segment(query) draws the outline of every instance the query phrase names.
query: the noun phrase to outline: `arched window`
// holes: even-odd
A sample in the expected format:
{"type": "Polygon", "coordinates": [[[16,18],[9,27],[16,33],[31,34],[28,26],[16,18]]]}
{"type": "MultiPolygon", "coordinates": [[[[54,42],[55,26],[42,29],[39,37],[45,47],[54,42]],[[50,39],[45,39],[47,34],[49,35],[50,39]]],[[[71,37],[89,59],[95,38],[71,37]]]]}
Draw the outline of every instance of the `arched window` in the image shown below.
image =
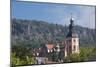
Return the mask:
{"type": "Polygon", "coordinates": [[[73,41],[76,42],[75,38],[73,41]]]}
{"type": "Polygon", "coordinates": [[[76,45],[73,46],[73,51],[77,50],[76,49],[76,45]]]}

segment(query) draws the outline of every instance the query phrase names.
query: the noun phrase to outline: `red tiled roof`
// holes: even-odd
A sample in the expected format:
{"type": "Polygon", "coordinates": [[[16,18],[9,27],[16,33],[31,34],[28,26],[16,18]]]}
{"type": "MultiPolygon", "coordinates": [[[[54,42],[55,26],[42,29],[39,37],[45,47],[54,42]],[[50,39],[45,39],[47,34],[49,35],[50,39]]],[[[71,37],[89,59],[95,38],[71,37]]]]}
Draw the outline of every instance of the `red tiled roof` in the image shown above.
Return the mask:
{"type": "Polygon", "coordinates": [[[54,48],[54,45],[52,44],[46,44],[47,49],[51,50],[52,49],[54,48]]]}

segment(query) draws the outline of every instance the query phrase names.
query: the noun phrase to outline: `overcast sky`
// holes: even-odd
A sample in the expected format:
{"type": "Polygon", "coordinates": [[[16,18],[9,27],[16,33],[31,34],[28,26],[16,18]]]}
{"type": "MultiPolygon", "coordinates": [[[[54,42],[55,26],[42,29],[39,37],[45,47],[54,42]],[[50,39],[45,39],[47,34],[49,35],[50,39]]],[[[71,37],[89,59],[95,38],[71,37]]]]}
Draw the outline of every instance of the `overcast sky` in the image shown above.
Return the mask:
{"type": "Polygon", "coordinates": [[[27,19],[31,20],[29,19],[33,20],[33,19],[37,20],[48,21],[46,22],[57,24],[55,23],[59,24],[66,25],[64,24],[69,25],[69,20],[71,15],[70,15],[72,12],[73,16],[75,25],[80,25],[84,27],[95,28],[95,6],[86,6],[74,5],[62,4],[58,4],[42,3],[26,2],[17,2],[13,1],[12,4],[12,16],[13,18],[22,19],[27,19]]]}

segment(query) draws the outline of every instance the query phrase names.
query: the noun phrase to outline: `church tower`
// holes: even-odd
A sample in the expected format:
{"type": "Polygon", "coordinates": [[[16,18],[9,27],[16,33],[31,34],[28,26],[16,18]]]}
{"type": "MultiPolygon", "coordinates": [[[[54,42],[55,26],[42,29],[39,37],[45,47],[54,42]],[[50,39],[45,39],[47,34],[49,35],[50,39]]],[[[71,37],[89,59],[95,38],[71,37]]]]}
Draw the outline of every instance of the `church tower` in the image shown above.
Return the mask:
{"type": "Polygon", "coordinates": [[[79,53],[79,39],[77,33],[75,31],[74,24],[74,20],[72,16],[71,15],[69,27],[69,31],[66,37],[65,44],[65,57],[68,55],[75,53],[79,53]]]}

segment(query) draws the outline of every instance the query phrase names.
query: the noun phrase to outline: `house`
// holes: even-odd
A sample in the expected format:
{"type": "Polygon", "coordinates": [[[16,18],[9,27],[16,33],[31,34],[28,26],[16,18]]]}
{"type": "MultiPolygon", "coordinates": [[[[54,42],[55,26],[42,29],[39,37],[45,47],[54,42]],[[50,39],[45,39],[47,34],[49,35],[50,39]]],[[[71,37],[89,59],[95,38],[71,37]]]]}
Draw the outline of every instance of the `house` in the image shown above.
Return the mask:
{"type": "Polygon", "coordinates": [[[36,57],[37,63],[38,64],[45,64],[48,59],[49,58],[43,57],[36,57]]]}
{"type": "Polygon", "coordinates": [[[47,44],[45,45],[47,49],[47,51],[48,53],[53,52],[55,47],[54,44],[47,44]]]}

